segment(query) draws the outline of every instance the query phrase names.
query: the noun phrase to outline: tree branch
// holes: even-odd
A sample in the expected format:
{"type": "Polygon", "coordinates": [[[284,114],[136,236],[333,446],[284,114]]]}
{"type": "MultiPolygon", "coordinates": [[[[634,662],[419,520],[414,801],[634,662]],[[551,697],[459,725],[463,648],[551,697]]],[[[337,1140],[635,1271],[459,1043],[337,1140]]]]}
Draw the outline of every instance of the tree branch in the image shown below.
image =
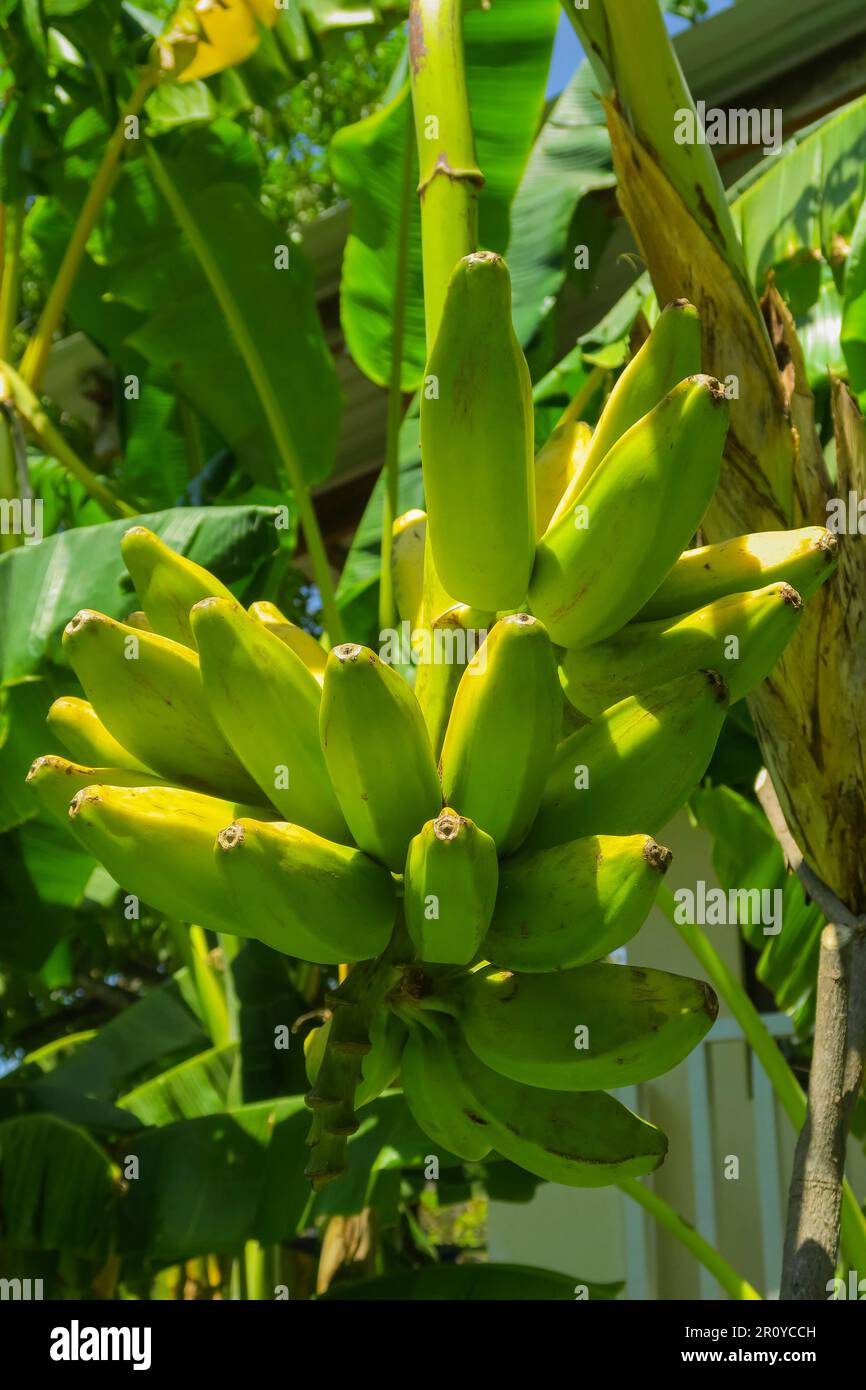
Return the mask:
{"type": "Polygon", "coordinates": [[[806,1120],[798,1139],[792,1171],[780,1298],[799,1301],[825,1299],[829,1282],[834,1276],[838,1254],[846,1147],[852,1111],[861,1086],[866,1045],[866,917],[854,914],[813,871],[793,840],[769,775],[763,769],[756,783],[756,793],[785,856],[789,868],[796,872],[808,896],[817,904],[828,921],[821,934],[817,989],[815,1033],[810,1071],[806,1120]]]}

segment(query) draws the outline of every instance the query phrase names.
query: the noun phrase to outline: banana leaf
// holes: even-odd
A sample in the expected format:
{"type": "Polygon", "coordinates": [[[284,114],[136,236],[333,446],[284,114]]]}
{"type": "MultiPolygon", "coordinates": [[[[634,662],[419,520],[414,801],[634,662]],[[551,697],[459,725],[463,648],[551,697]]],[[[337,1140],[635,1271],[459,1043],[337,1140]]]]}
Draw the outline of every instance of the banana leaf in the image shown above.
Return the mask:
{"type": "Polygon", "coordinates": [[[121,1110],[127,1111],[145,1125],[166,1125],[182,1120],[221,1113],[226,1107],[232,1071],[238,1057],[239,1043],[231,1042],[221,1047],[212,1048],[169,1068],[119,1097],[117,1103],[121,1110]]]}
{"type": "Polygon", "coordinates": [[[60,1119],[43,1115],[28,1115],[0,1122],[0,1244],[26,1251],[59,1251],[83,1255],[106,1255],[110,1246],[117,1196],[110,1160],[88,1134],[60,1119]]]}

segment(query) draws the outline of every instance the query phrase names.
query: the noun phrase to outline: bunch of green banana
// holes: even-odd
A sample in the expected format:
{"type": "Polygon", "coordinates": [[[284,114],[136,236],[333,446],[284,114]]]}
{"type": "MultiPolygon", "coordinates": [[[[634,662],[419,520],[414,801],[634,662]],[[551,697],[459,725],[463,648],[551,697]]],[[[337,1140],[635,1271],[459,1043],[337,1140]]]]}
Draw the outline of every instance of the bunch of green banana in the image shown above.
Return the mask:
{"type": "Polygon", "coordinates": [[[668,1146],[665,1135],[604,1092],[578,1094],[519,1083],[485,1065],[465,1044],[454,1022],[425,1011],[421,1022],[413,1023],[403,1057],[402,1082],[408,1105],[420,1126],[447,1150],[467,1160],[480,1160],[491,1147],[537,1176],[566,1185],[586,1187],[607,1185],[627,1176],[642,1176],[656,1169],[663,1160],[668,1146]]]}
{"type": "Polygon", "coordinates": [[[564,653],[560,668],[563,690],[574,708],[592,718],[629,694],[638,695],[704,666],[723,671],[731,702],[742,699],[767,677],[792,637],[802,615],[802,598],[788,583],[780,582],[755,590],[718,599],[684,617],[631,623],[605,642],[564,653]]]}
{"type": "Polygon", "coordinates": [[[264,942],[281,953],[325,966],[352,964],[325,1002],[331,1018],[309,1038],[310,1179],[317,1187],[339,1176],[358,1110],[399,1077],[413,1118],[447,1157],[477,1163],[492,1150],[549,1180],[592,1187],[652,1171],[664,1158],[666,1138],[603,1091],[657,1075],[680,1062],[711,1026],[716,1000],[701,982],[605,962],[645,921],[672,855],[654,840],[704,777],[730,704],[765,677],[794,632],[802,604],[833,571],[835,542],[820,526],[689,549],[715,485],[729,411],[719,384],[700,374],[696,311],[684,301],[669,306],[619,379],[591,432],[573,404],[533,464],[533,419],[527,367],[511,327],[509,277],[501,258],[483,253],[458,263],[428,367],[420,425],[428,513],[410,512],[395,523],[392,578],[400,617],[412,626],[416,687],[369,649],[350,641],[329,652],[267,600],[242,608],[224,584],[138,526],[122,542],[141,608],[125,624],[86,609],[70,621],[63,644],[86,695],[56,700],[47,721],[60,746],[34,764],[28,779],[43,811],[64,825],[125,889],[169,917],[264,942]]]}
{"type": "Polygon", "coordinates": [[[421,397],[421,451],[429,533],[436,570],[444,587],[462,602],[491,611],[515,607],[525,601],[535,545],[533,457],[534,417],[529,369],[512,327],[510,275],[503,259],[494,253],[480,252],[460,260],[449,283],[441,324],[426,369],[426,384],[421,397]]]}

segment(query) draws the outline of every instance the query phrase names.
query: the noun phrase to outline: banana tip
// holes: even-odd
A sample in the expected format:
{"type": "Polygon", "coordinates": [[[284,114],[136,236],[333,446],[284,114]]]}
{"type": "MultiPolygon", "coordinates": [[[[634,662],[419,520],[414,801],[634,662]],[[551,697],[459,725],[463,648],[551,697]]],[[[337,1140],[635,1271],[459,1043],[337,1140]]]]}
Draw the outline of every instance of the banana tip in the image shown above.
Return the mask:
{"type": "Polygon", "coordinates": [[[704,387],[712,404],[723,405],[727,399],[724,386],[717,378],[703,373],[692,375],[689,380],[693,383],[704,387]]]}
{"type": "Polygon", "coordinates": [[[235,822],[218,832],[216,839],[217,846],[224,851],[229,851],[243,845],[245,838],[245,831],[241,823],[235,822]]]}
{"type": "Polygon", "coordinates": [[[780,596],[784,603],[792,607],[795,611],[799,611],[803,605],[803,599],[797,590],[787,583],[780,584],[780,596]]]}
{"type": "Polygon", "coordinates": [[[817,544],[817,548],[822,551],[826,552],[832,557],[838,549],[838,541],[836,536],[828,530],[824,530],[817,544]]]}
{"type": "Polygon", "coordinates": [[[433,830],[435,837],[441,841],[451,841],[457,838],[464,822],[463,818],[450,810],[444,810],[433,824],[433,830]]]}
{"type": "Polygon", "coordinates": [[[71,800],[68,813],[71,818],[75,818],[80,812],[85,805],[98,803],[101,799],[97,791],[92,788],[83,788],[77,792],[71,800]]]}
{"type": "Polygon", "coordinates": [[[661,875],[665,875],[673,859],[673,853],[667,848],[660,845],[652,839],[648,839],[644,847],[644,856],[649,866],[661,875]]]}
{"type": "Polygon", "coordinates": [[[718,997],[713,989],[705,982],[699,981],[703,997],[703,1008],[712,1023],[714,1023],[719,1014],[719,1002],[718,997]]]}
{"type": "Polygon", "coordinates": [[[693,303],[684,297],[679,297],[674,299],[664,306],[663,312],[669,310],[695,309],[693,303]]]}
{"type": "Polygon", "coordinates": [[[332,649],[332,653],[337,660],[342,663],[355,661],[362,656],[365,649],[361,645],[352,643],[345,643],[337,646],[332,649]]]}

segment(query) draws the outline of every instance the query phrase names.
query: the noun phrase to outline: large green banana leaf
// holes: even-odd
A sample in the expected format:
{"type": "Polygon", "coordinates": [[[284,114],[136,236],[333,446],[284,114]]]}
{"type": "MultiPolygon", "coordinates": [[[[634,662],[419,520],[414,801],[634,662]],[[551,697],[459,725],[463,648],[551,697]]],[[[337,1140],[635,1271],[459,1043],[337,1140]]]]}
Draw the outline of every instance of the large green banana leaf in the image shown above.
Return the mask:
{"type": "Polygon", "coordinates": [[[58,1118],[42,1115],[28,1115],[0,1122],[0,1245],[24,1251],[61,1251],[74,1254],[102,1256],[108,1253],[118,1195],[109,1158],[87,1133],[58,1118]]]}
{"type": "Polygon", "coordinates": [[[223,1046],[212,1048],[163,1071],[118,1098],[118,1106],[148,1126],[168,1125],[177,1121],[222,1113],[226,1107],[232,1070],[237,1060],[239,1043],[231,1042],[223,1046]]]}

